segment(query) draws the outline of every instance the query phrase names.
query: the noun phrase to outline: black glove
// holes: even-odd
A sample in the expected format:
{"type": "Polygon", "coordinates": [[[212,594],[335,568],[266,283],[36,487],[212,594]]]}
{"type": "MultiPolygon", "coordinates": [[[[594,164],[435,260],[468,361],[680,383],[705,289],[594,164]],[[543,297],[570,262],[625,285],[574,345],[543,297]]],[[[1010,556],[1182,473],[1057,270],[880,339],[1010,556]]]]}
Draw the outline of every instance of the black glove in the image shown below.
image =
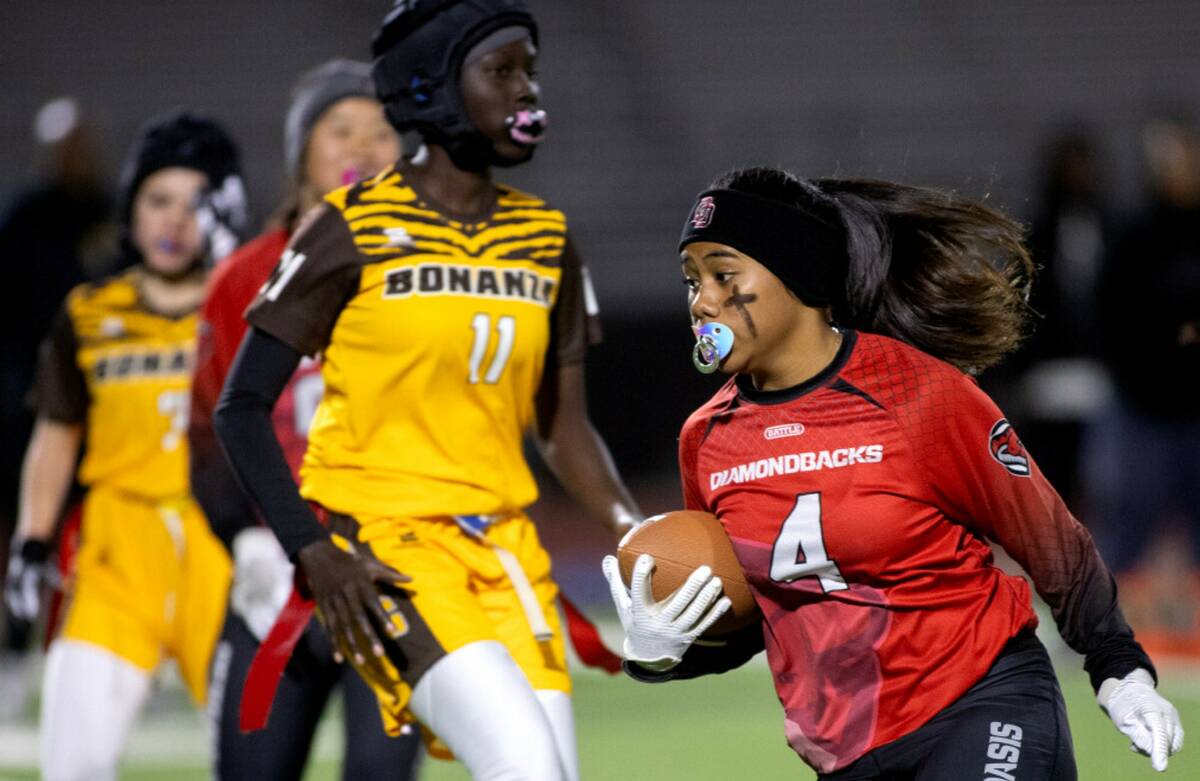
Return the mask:
{"type": "Polygon", "coordinates": [[[10,555],[4,591],[5,602],[10,616],[13,620],[31,623],[37,620],[41,607],[43,586],[53,581],[54,572],[50,559],[50,548],[46,541],[26,538],[10,555]]]}

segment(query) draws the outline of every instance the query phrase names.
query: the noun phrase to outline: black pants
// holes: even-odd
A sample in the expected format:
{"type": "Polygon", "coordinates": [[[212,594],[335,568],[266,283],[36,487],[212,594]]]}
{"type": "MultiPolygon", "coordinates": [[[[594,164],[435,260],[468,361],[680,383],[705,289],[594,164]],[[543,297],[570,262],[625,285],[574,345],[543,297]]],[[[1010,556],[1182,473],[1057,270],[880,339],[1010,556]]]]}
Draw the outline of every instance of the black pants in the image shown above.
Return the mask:
{"type": "Polygon", "coordinates": [[[384,732],[375,696],[350,666],[333,662],[331,646],[323,629],[314,618],[298,645],[279,686],[266,729],[243,735],[237,727],[242,688],[258,643],[242,620],[229,610],[221,641],[214,655],[209,699],[216,739],[215,778],[225,781],[299,781],[306,764],[317,724],[334,687],[340,684],[344,695],[345,753],[342,778],[346,781],[409,781],[416,778],[421,738],[415,733],[392,739],[384,732]]]}
{"type": "Polygon", "coordinates": [[[1011,640],[983,679],[925,725],[911,733],[871,751],[844,769],[818,777],[822,781],[1012,781],[1076,781],[1077,775],[1072,742],[1061,691],[1045,648],[1030,631],[1011,640]]]}

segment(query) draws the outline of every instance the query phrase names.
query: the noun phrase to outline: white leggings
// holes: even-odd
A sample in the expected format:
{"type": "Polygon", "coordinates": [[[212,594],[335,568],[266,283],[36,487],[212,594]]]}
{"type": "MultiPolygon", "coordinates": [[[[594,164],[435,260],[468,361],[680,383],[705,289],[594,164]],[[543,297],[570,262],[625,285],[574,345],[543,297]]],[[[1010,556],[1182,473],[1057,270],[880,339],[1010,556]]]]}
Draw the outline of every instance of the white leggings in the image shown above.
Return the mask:
{"type": "Polygon", "coordinates": [[[105,649],[79,641],[58,638],[50,647],[45,666],[40,721],[39,759],[43,781],[116,781],[118,765],[127,735],[149,692],[152,675],[105,649]]]}
{"type": "Polygon", "coordinates": [[[425,673],[412,692],[410,708],[415,716],[445,742],[470,773],[474,781],[579,781],[570,697],[565,692],[532,689],[525,676],[500,642],[480,641],[463,647],[440,659],[425,673]]]}

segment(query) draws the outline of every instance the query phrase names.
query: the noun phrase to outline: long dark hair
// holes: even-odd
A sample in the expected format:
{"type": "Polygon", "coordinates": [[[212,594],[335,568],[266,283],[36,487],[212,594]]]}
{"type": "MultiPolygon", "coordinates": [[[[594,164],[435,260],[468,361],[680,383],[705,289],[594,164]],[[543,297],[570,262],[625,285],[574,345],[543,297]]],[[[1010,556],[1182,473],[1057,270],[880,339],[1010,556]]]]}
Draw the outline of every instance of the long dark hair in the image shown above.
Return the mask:
{"type": "Polygon", "coordinates": [[[1022,241],[1023,227],[999,211],[947,192],[877,180],[825,178],[807,181],[777,168],[751,168],[728,173],[712,186],[736,190],[825,213],[844,225],[848,260],[844,297],[831,307],[835,325],[894,337],[975,375],[1016,349],[1028,332],[1031,311],[1026,303],[1035,268],[1022,241]]]}

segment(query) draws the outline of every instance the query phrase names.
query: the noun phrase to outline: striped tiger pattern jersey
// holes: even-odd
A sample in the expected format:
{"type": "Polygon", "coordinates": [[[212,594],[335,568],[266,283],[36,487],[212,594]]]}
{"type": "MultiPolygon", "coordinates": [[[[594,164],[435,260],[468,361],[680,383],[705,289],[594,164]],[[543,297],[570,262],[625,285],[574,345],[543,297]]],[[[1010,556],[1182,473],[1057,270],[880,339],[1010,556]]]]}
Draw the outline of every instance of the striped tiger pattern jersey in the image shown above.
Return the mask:
{"type": "Polygon", "coordinates": [[[113,277],[76,287],[70,292],[41,352],[35,394],[38,414],[60,422],[86,424],[86,446],[77,478],[85,486],[102,486],[144,498],[157,499],[184,497],[188,492],[188,450],[186,434],[197,319],[195,310],[173,316],[156,312],[143,301],[138,284],[141,271],[130,270],[113,277]]]}
{"type": "Polygon", "coordinates": [[[301,470],[302,494],[334,511],[361,517],[491,513],[522,508],[536,500],[536,486],[523,457],[522,438],[534,416],[534,400],[546,369],[582,360],[588,339],[588,292],[585,274],[568,240],[565,216],[539,198],[498,184],[492,211],[468,220],[444,214],[432,205],[393,167],[368,180],[334,191],[306,219],[246,315],[251,323],[303,353],[321,354],[325,393],[309,430],[309,444],[301,470]]]}

